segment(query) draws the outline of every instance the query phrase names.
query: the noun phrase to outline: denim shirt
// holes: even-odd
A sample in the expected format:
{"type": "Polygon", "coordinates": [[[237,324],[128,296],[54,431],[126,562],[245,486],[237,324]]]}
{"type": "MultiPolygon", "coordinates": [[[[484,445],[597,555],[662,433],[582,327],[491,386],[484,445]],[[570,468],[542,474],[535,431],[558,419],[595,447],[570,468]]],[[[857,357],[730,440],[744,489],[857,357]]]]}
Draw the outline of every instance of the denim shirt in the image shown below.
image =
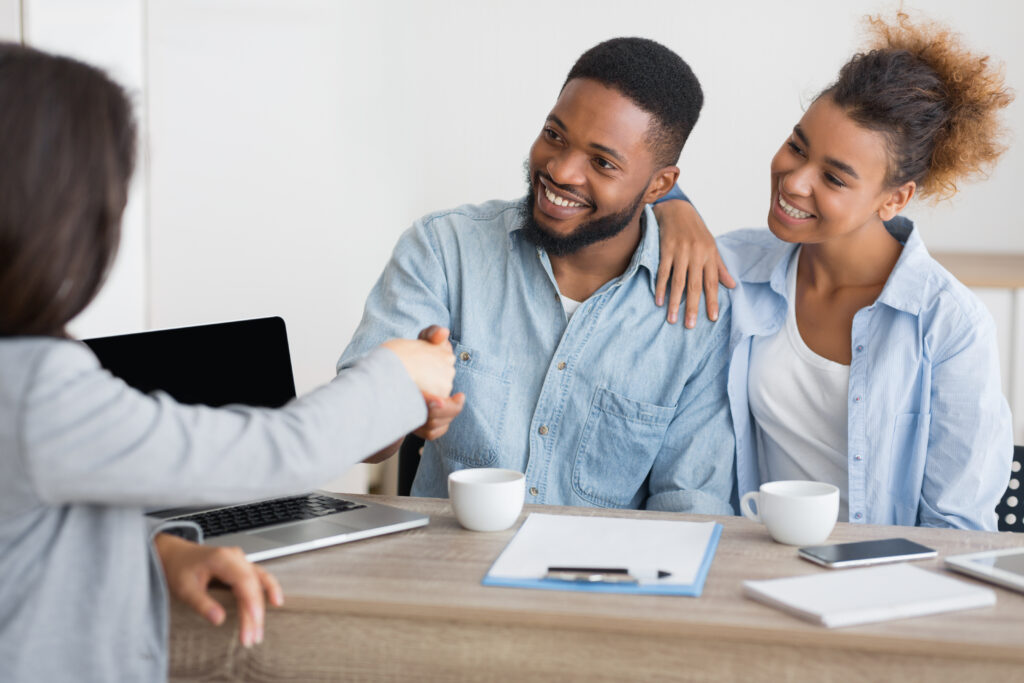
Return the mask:
{"type": "MultiPolygon", "coordinates": [[[[1001,392],[994,320],[972,293],[930,257],[912,222],[899,217],[885,226],[905,247],[875,304],[859,310],[853,318],[848,403],[848,432],[849,522],[874,524],[913,525],[996,530],[995,509],[1008,484],[1012,456],[1012,434],[1009,407],[1001,392]]],[[[739,495],[758,488],[760,481],[753,419],[748,405],[747,379],[752,337],[774,334],[784,322],[787,309],[785,281],[787,263],[798,245],[782,242],[765,229],[736,231],[719,238],[718,245],[727,266],[740,284],[733,293],[729,394],[737,441],[737,474],[739,495]]]]}
{"type": "Polygon", "coordinates": [[[456,359],[455,391],[466,392],[466,405],[444,436],[426,444],[412,489],[413,495],[446,497],[448,473],[467,467],[502,467],[526,473],[527,503],[668,510],[731,515],[730,496],[733,486],[734,442],[726,393],[729,325],[729,299],[723,290],[720,322],[702,320],[695,331],[666,323],[663,309],[654,306],[654,291],[659,252],[658,227],[650,208],[645,209],[643,238],[624,274],[600,287],[567,321],[548,256],[522,236],[518,201],[493,201],[425,216],[400,238],[390,261],[369,296],[362,321],[337,365],[340,370],[389,337],[413,337],[428,324],[449,326],[456,359]]]}

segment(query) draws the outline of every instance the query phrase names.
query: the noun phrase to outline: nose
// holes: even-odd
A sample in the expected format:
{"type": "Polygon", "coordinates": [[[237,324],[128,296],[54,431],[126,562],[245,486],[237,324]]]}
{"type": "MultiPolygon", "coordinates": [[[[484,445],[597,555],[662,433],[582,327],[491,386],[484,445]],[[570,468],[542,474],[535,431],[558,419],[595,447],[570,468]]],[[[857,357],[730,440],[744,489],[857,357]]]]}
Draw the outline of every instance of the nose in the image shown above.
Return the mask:
{"type": "Polygon", "coordinates": [[[789,195],[806,197],[810,195],[812,185],[811,181],[813,172],[807,164],[802,164],[784,172],[781,179],[780,184],[782,191],[789,195]]]}
{"type": "Polygon", "coordinates": [[[545,165],[545,170],[555,183],[565,186],[577,186],[585,184],[584,166],[582,156],[571,151],[564,151],[552,156],[545,165]]]}

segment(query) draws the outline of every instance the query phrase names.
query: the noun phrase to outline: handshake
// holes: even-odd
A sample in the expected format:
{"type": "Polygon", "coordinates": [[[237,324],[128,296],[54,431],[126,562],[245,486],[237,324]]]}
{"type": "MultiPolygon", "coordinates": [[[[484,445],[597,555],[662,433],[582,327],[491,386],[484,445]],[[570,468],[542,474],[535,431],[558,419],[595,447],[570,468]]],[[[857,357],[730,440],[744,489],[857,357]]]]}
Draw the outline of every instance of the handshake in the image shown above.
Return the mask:
{"type": "Polygon", "coordinates": [[[381,345],[397,355],[408,373],[423,394],[428,410],[428,421],[413,433],[427,440],[437,439],[447,431],[451,422],[461,411],[465,402],[465,395],[461,393],[451,395],[455,373],[455,358],[449,339],[449,330],[436,325],[431,325],[420,332],[417,340],[403,339],[393,339],[381,345]]]}

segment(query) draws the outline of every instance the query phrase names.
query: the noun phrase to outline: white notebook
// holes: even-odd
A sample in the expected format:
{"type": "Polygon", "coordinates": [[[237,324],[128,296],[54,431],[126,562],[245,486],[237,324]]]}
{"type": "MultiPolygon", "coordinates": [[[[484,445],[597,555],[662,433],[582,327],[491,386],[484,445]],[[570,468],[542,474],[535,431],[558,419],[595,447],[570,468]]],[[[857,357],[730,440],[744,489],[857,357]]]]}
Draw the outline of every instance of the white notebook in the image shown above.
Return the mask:
{"type": "Polygon", "coordinates": [[[995,605],[996,597],[992,590],[907,564],[896,564],[861,569],[835,570],[797,577],[743,582],[747,596],[827,627],[838,627],[995,605]]]}

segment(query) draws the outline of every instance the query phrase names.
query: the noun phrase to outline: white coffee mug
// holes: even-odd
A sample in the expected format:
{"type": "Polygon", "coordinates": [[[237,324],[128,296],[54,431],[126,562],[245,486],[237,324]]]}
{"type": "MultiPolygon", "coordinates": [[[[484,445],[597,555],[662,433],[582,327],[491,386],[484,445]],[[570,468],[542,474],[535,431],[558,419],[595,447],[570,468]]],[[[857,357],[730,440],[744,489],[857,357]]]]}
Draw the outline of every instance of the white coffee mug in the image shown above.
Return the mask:
{"type": "Polygon", "coordinates": [[[773,538],[780,543],[792,545],[813,545],[823,543],[832,531],[837,519],[839,504],[839,489],[831,484],[812,481],[793,480],[768,482],[761,485],[759,491],[750,491],[743,496],[740,502],[741,512],[745,517],[765,525],[773,538]],[[756,503],[756,512],[751,506],[751,502],[756,503]]]}
{"type": "Polygon", "coordinates": [[[448,491],[454,513],[458,521],[464,528],[475,531],[496,531],[509,528],[518,518],[524,504],[525,492],[525,478],[523,473],[513,470],[493,468],[460,469],[448,476],[448,491]]]}

